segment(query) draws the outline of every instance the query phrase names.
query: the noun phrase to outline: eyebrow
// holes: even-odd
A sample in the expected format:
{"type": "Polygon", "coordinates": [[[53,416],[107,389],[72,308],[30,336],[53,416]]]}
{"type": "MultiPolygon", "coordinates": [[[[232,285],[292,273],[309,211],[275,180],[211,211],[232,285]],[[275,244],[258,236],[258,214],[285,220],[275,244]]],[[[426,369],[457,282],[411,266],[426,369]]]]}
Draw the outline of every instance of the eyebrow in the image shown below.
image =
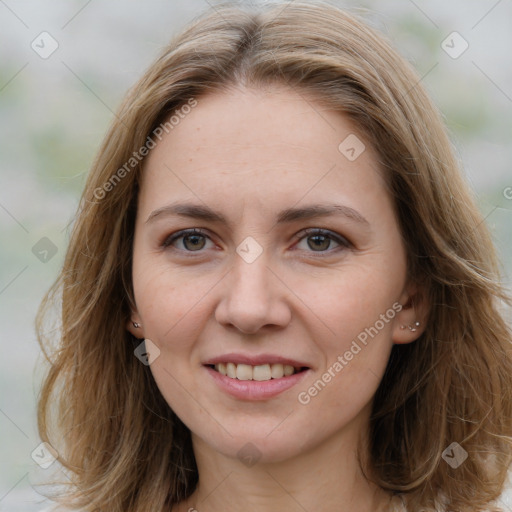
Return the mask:
{"type": "MultiPolygon", "coordinates": [[[[298,208],[288,208],[281,211],[277,216],[277,223],[279,224],[325,216],[332,216],[336,215],[345,217],[353,221],[369,226],[369,222],[356,210],[348,206],[336,204],[316,204],[298,208]]],[[[146,224],[153,222],[158,218],[170,216],[181,216],[229,225],[228,221],[220,212],[216,211],[205,205],[190,203],[173,203],[154,210],[149,216],[145,223],[146,224]]]]}

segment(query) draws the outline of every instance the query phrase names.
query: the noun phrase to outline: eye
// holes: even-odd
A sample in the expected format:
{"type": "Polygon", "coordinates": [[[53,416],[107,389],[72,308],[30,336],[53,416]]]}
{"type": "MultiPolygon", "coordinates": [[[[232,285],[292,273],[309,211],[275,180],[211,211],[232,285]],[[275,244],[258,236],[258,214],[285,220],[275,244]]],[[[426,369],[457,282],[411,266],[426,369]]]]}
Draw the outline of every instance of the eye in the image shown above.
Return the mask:
{"type": "MultiPolygon", "coordinates": [[[[336,250],[331,248],[333,243],[337,244],[339,249],[343,250],[352,247],[351,243],[343,237],[332,231],[319,228],[309,228],[296,235],[299,240],[298,246],[305,240],[308,246],[299,249],[311,252],[330,253],[336,250]]],[[[212,242],[207,233],[199,228],[182,230],[172,234],[165,238],[161,245],[164,248],[172,248],[189,253],[195,252],[199,253],[205,247],[208,240],[212,242]]]]}
{"type": "Polygon", "coordinates": [[[172,234],[165,239],[161,245],[165,248],[172,246],[180,250],[183,250],[187,252],[198,252],[205,247],[207,239],[211,241],[207,234],[200,229],[194,228],[195,229],[182,230],[172,234]],[[181,247],[176,247],[177,245],[181,245],[181,247]]]}
{"type": "MultiPolygon", "coordinates": [[[[300,238],[298,246],[299,244],[306,240],[307,247],[314,252],[334,252],[329,250],[333,242],[337,244],[343,250],[351,247],[350,242],[340,235],[331,231],[319,228],[310,228],[301,232],[298,236],[305,235],[300,238]]],[[[302,249],[307,250],[303,247],[302,249]]]]}

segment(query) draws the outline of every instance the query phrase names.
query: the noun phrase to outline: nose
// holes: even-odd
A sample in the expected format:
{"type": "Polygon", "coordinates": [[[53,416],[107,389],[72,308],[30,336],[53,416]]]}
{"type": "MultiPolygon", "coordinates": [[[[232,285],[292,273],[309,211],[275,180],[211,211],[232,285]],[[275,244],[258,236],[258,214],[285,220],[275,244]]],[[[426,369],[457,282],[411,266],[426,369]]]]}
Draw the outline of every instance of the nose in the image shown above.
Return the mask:
{"type": "Polygon", "coordinates": [[[291,310],[287,298],[290,294],[285,284],[268,265],[264,252],[261,256],[251,263],[246,262],[237,253],[232,269],[223,281],[222,297],[215,311],[216,321],[225,326],[231,326],[246,334],[253,334],[264,328],[286,327],[291,319],[291,310]]]}

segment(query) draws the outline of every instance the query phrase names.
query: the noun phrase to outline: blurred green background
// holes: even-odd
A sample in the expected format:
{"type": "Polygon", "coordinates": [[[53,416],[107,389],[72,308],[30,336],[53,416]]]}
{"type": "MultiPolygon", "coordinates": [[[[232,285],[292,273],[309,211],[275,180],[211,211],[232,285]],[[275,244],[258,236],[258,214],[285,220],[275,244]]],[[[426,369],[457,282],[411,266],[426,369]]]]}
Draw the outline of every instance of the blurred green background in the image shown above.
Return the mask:
{"type": "MultiPolygon", "coordinates": [[[[35,366],[41,359],[33,325],[37,306],[61,266],[68,238],[68,225],[72,220],[85,177],[102,139],[125,92],[136,81],[173,34],[202,11],[216,5],[205,0],[149,1],[142,2],[114,0],[108,2],[64,0],[48,2],[1,0],[0,7],[0,229],[1,236],[0,305],[2,356],[0,360],[0,512],[39,510],[42,497],[30,486],[45,474],[33,461],[30,454],[39,444],[35,420],[35,405],[41,373],[35,366]],[[53,43],[59,47],[45,59],[40,54],[50,50],[53,43]]],[[[364,16],[373,25],[385,32],[399,52],[417,68],[423,83],[443,113],[453,141],[501,255],[505,280],[509,289],[512,272],[512,154],[512,66],[510,56],[512,45],[512,2],[491,0],[420,1],[366,1],[358,2],[341,1],[336,3],[364,16]],[[469,46],[460,56],[453,57],[466,41],[469,46]],[[456,30],[463,39],[445,39],[456,30]],[[441,45],[452,47],[451,57],[441,45]]]]}

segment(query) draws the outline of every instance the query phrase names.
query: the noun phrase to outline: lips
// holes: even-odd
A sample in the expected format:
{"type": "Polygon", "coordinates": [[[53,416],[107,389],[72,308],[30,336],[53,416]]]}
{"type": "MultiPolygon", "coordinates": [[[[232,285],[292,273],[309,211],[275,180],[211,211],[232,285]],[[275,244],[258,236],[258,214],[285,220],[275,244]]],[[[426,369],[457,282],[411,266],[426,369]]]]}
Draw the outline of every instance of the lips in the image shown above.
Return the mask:
{"type": "Polygon", "coordinates": [[[254,366],[266,364],[276,364],[289,365],[296,368],[309,367],[308,363],[303,361],[297,360],[274,354],[247,355],[238,353],[229,353],[208,359],[202,363],[205,365],[215,365],[221,363],[226,363],[230,362],[236,364],[244,364],[254,366]]]}
{"type": "Polygon", "coordinates": [[[289,358],[272,354],[262,354],[255,356],[231,353],[206,360],[202,365],[207,369],[208,373],[221,388],[237,398],[253,400],[267,399],[277,395],[299,382],[311,368],[304,362],[289,358]]]}

